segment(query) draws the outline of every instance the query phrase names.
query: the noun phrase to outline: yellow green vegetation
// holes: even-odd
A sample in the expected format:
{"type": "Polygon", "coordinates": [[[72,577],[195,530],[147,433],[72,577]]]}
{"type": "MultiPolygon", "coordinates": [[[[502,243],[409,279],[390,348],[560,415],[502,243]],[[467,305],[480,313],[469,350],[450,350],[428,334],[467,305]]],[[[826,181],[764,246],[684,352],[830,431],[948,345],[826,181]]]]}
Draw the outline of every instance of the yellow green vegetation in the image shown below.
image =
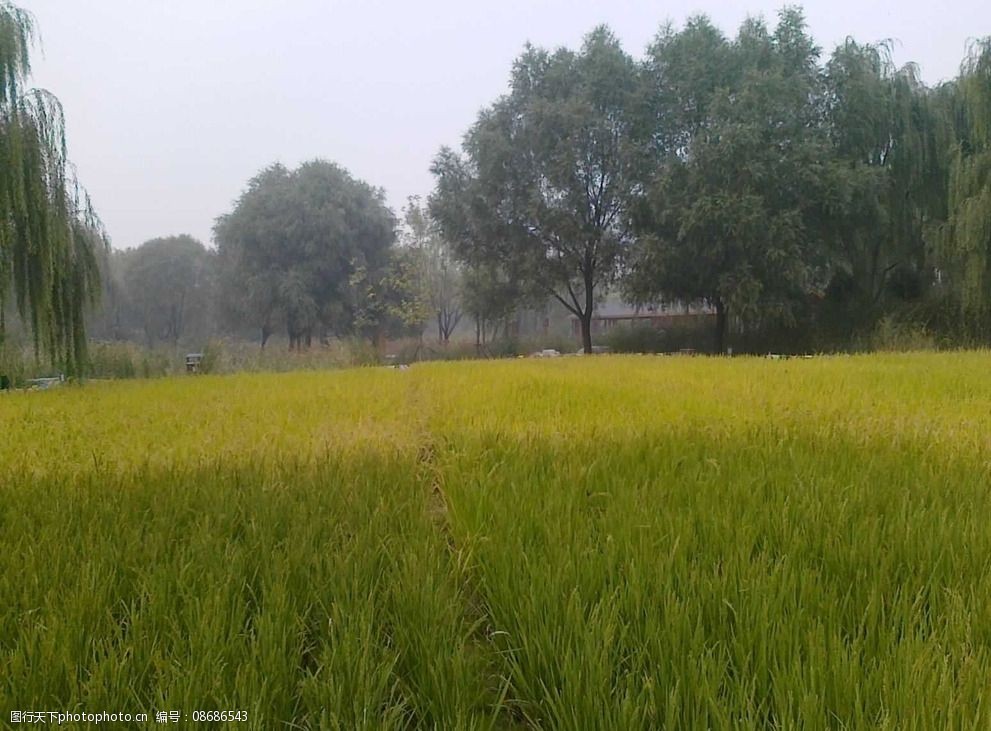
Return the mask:
{"type": "Polygon", "coordinates": [[[991,725],[991,384],[988,353],[773,360],[616,357],[423,365],[409,369],[189,378],[105,384],[0,398],[0,708],[126,711],[246,709],[249,728],[825,729],[829,728],[982,729],[991,725]]]}

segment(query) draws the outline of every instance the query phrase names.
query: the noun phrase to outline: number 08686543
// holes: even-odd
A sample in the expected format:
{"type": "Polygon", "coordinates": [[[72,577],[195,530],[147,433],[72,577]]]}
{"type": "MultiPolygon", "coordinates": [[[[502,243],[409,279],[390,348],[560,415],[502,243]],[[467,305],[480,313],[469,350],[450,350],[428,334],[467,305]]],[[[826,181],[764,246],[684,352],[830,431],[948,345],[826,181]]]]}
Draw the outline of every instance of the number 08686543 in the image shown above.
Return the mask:
{"type": "Polygon", "coordinates": [[[198,710],[193,712],[192,717],[192,721],[197,722],[207,721],[214,722],[218,721],[225,722],[242,722],[247,720],[247,711],[241,710],[198,710]]]}

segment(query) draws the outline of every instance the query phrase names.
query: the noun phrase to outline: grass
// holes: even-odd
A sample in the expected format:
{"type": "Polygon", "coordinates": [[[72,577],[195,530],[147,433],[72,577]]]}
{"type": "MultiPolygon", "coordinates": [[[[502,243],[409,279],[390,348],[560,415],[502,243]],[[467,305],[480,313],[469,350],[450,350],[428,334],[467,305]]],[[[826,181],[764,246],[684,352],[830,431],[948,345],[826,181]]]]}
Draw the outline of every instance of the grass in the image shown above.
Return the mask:
{"type": "Polygon", "coordinates": [[[411,368],[203,377],[98,384],[0,399],[0,710],[128,711],[244,709],[249,719],[237,728],[650,729],[985,729],[991,725],[991,461],[991,355],[965,353],[861,356],[785,361],[630,357],[432,364],[411,368]]]}

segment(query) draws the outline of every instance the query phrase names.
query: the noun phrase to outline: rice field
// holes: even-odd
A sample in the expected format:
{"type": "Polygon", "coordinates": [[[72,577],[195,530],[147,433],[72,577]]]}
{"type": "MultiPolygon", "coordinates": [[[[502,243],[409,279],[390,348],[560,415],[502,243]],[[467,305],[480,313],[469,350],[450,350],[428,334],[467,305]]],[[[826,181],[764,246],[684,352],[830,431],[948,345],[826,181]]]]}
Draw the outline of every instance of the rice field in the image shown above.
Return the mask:
{"type": "Polygon", "coordinates": [[[189,728],[300,729],[988,729],[991,714],[991,353],[856,356],[794,360],[619,357],[434,364],[411,368],[201,377],[91,384],[49,392],[0,394],[0,726],[11,710],[145,713],[149,723],[97,726],[155,728],[154,712],[176,711],[189,728]],[[199,721],[194,712],[243,711],[240,721],[199,721]]]}

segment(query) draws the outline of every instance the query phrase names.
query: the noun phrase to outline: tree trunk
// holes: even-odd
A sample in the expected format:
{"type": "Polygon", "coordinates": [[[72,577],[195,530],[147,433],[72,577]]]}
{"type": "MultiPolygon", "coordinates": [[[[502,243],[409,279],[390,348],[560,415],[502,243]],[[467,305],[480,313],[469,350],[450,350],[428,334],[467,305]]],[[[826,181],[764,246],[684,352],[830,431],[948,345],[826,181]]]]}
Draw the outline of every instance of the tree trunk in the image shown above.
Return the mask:
{"type": "Polygon", "coordinates": [[[593,353],[592,346],[591,329],[591,325],[594,307],[594,283],[591,264],[586,256],[586,265],[584,275],[585,299],[585,308],[580,317],[582,333],[582,340],[583,350],[585,354],[589,355],[593,353]]]}
{"type": "Polygon", "coordinates": [[[440,341],[442,345],[447,346],[460,318],[460,315],[455,315],[455,313],[445,308],[438,313],[438,318],[440,341]]]}
{"type": "Polygon", "coordinates": [[[271,332],[267,326],[262,326],[261,331],[261,348],[263,351],[271,334],[271,332]]]}
{"type": "Polygon", "coordinates": [[[591,322],[592,318],[592,312],[590,308],[580,316],[580,320],[583,352],[586,354],[592,354],[591,322]]]}
{"type": "Polygon", "coordinates": [[[718,354],[725,354],[726,350],[726,341],[727,315],[726,308],[722,300],[718,298],[715,300],[716,314],[716,349],[718,354]]]}

